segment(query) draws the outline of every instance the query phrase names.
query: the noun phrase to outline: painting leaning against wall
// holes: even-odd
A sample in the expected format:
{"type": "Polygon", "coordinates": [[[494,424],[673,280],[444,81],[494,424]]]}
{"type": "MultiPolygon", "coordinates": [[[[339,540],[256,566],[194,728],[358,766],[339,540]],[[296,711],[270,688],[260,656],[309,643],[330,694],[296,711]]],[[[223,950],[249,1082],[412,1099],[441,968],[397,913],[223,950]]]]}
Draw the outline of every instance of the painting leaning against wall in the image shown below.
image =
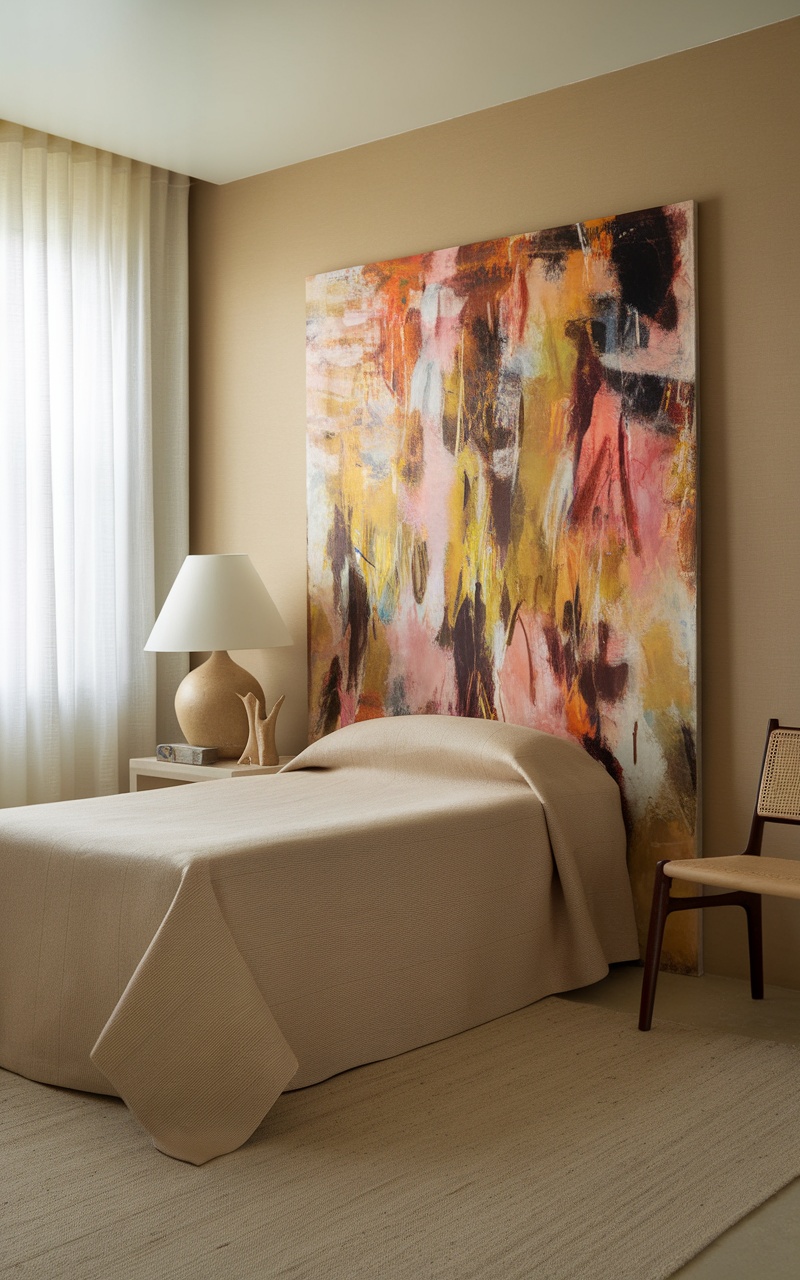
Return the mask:
{"type": "MultiPolygon", "coordinates": [[[[309,692],[311,738],[365,717],[430,713],[502,719],[574,738],[609,770],[621,787],[629,836],[629,862],[641,932],[645,931],[655,861],[694,854],[697,840],[697,725],[695,323],[694,205],[683,203],[318,275],[307,281],[309,692]]],[[[670,967],[692,972],[699,961],[696,913],[681,913],[670,940],[670,967]]]]}

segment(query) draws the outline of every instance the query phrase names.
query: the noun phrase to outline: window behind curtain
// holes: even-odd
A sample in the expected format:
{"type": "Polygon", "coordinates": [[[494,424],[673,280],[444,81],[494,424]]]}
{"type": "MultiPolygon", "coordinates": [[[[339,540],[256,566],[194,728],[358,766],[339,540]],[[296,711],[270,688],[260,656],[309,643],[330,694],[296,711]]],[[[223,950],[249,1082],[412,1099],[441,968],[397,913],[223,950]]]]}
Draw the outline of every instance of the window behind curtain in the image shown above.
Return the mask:
{"type": "MultiPolygon", "coordinates": [[[[128,757],[154,753],[156,739],[157,661],[142,650],[156,613],[188,549],[187,240],[188,178],[0,122],[0,806],[125,790],[128,757]]],[[[175,688],[186,659],[164,655],[163,686],[175,688]]]]}

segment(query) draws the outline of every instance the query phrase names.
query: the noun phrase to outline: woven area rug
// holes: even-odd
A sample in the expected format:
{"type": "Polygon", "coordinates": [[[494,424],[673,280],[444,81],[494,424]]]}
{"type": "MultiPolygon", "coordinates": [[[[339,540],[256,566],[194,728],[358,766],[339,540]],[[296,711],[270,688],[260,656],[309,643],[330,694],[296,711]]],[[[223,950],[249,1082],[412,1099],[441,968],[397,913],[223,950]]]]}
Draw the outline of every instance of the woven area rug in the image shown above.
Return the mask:
{"type": "Polygon", "coordinates": [[[121,1102],[49,1088],[0,1072],[0,1275],[71,1280],[125,1276],[126,1280],[319,1278],[323,1280],[457,1280],[507,1278],[642,1280],[667,1276],[746,1213],[800,1173],[800,1055],[788,1046],[660,1023],[647,1035],[637,1032],[629,1017],[553,997],[479,1029],[282,1097],[246,1147],[197,1169],[158,1154],[121,1102]]]}

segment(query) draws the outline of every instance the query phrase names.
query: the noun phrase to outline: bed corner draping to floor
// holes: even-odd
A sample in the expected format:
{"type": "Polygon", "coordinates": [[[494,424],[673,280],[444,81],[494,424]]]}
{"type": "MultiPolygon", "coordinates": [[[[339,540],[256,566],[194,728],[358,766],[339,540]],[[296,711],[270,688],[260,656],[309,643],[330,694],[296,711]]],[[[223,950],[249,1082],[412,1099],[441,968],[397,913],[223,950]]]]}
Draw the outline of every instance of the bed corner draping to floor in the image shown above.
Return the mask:
{"type": "Polygon", "coordinates": [[[602,768],[575,745],[532,730],[490,722],[420,716],[356,724],[312,745],[281,774],[7,811],[0,815],[0,1065],[38,1081],[122,1097],[163,1152],[198,1164],[245,1142],[282,1091],[458,1033],[551,994],[600,980],[610,963],[638,957],[618,789],[602,768]]]}

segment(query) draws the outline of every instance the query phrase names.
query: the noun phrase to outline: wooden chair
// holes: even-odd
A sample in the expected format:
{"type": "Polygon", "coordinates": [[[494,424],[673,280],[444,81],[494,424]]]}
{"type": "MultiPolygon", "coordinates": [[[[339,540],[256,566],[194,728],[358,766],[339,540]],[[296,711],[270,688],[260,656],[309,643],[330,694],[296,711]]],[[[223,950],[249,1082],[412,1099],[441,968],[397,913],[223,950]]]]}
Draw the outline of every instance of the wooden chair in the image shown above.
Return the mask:
{"type": "Polygon", "coordinates": [[[764,826],[766,822],[800,824],[800,728],[781,727],[776,719],[770,719],[768,727],[760,781],[747,847],[741,855],[693,859],[662,861],[657,864],[641,997],[639,1029],[647,1032],[651,1025],[666,917],[673,911],[732,905],[742,906],[747,914],[751,992],[753,999],[763,999],[763,970],[761,896],[765,894],[800,899],[800,862],[778,857],[760,857],[764,826]],[[670,896],[671,880],[687,881],[723,891],[705,896],[670,896]]]}

